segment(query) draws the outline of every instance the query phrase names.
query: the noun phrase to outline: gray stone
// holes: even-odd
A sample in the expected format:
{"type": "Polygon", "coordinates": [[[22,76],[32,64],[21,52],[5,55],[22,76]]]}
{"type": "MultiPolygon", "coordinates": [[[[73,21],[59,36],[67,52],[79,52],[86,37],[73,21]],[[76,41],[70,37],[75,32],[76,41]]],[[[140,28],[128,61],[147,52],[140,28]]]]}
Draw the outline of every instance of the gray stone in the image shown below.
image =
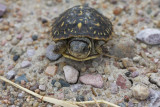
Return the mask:
{"type": "Polygon", "coordinates": [[[61,54],[57,54],[52,51],[55,49],[55,45],[49,45],[46,50],[46,56],[50,61],[54,61],[59,59],[62,55],[61,54]]]}
{"type": "Polygon", "coordinates": [[[151,45],[155,45],[160,44],[160,30],[152,28],[149,28],[145,29],[139,32],[136,36],[137,39],[140,40],[145,43],[151,45]]]}
{"type": "Polygon", "coordinates": [[[114,44],[112,44],[108,50],[109,54],[112,56],[114,56],[120,58],[124,58],[128,57],[129,58],[133,58],[135,55],[135,42],[133,40],[126,38],[121,38],[112,42],[116,43],[114,44]]]}
{"type": "Polygon", "coordinates": [[[5,5],[0,3],[0,17],[2,17],[6,11],[7,7],[5,5]]]}
{"type": "Polygon", "coordinates": [[[28,79],[27,79],[25,74],[24,74],[20,76],[15,79],[15,82],[19,82],[19,83],[23,80],[26,82],[28,82],[28,79]]]}
{"type": "Polygon", "coordinates": [[[16,38],[13,38],[11,42],[12,45],[17,45],[18,44],[20,40],[16,38]]]}
{"type": "Polygon", "coordinates": [[[70,87],[72,92],[75,92],[83,86],[80,84],[74,84],[76,85],[71,85],[71,87],[70,87]]]}
{"type": "Polygon", "coordinates": [[[63,67],[64,72],[66,81],[69,83],[76,83],[78,78],[79,72],[74,68],[71,66],[67,65],[63,67]]]}
{"type": "Polygon", "coordinates": [[[44,85],[39,85],[39,89],[42,91],[45,91],[46,90],[46,86],[44,85]]]}
{"type": "Polygon", "coordinates": [[[112,95],[113,94],[117,94],[119,90],[117,85],[114,81],[113,83],[111,83],[110,87],[112,95]]]}
{"type": "Polygon", "coordinates": [[[27,51],[27,55],[30,57],[34,55],[35,54],[35,50],[33,49],[28,49],[27,51]]]}
{"type": "Polygon", "coordinates": [[[158,90],[156,90],[150,89],[150,94],[149,98],[150,102],[149,107],[160,107],[160,91],[158,90]]]}
{"type": "Polygon", "coordinates": [[[24,93],[19,93],[18,96],[18,98],[22,99],[24,97],[24,93]]]}
{"type": "Polygon", "coordinates": [[[32,64],[31,63],[30,61],[24,61],[21,63],[21,67],[24,68],[28,67],[32,64]]]}
{"type": "Polygon", "coordinates": [[[9,79],[13,79],[15,77],[16,73],[16,72],[12,70],[8,72],[6,76],[8,80],[9,79]]]}

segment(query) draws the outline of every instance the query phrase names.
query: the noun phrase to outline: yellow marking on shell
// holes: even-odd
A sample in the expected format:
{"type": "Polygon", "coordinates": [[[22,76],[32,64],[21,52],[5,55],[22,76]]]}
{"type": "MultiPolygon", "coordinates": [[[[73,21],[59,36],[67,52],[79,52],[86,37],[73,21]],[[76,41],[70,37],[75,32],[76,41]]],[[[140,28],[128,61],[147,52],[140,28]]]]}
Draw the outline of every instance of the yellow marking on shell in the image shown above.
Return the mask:
{"type": "Polygon", "coordinates": [[[64,22],[62,22],[61,27],[64,25],[64,22]]]}
{"type": "Polygon", "coordinates": [[[59,32],[57,32],[57,35],[59,35],[59,32]]]}
{"type": "Polygon", "coordinates": [[[81,29],[82,25],[81,21],[79,24],[78,22],[78,28],[81,29]]]}
{"type": "Polygon", "coordinates": [[[94,31],[94,34],[96,34],[96,31],[94,31]]]}
{"type": "Polygon", "coordinates": [[[85,24],[87,24],[87,21],[85,19],[85,24]]]}
{"type": "Polygon", "coordinates": [[[84,19],[79,19],[81,21],[84,19]]]}
{"type": "Polygon", "coordinates": [[[93,27],[89,27],[90,31],[92,28],[93,27]]]}
{"type": "Polygon", "coordinates": [[[99,35],[100,35],[99,31],[98,34],[99,35]]]}
{"type": "Polygon", "coordinates": [[[102,31],[100,34],[102,35],[102,31]]]}
{"type": "Polygon", "coordinates": [[[66,31],[64,31],[64,34],[66,34],[66,31]]]}
{"type": "Polygon", "coordinates": [[[54,34],[55,35],[57,31],[55,31],[54,34]]]}
{"type": "Polygon", "coordinates": [[[105,31],[104,34],[105,35],[106,35],[105,31]]]}
{"type": "Polygon", "coordinates": [[[78,14],[79,16],[83,14],[83,13],[80,9],[80,13],[78,14]]]}
{"type": "Polygon", "coordinates": [[[87,17],[90,19],[91,19],[91,17],[87,17]]]}
{"type": "Polygon", "coordinates": [[[101,25],[98,23],[94,25],[99,26],[101,25]]]}
{"type": "Polygon", "coordinates": [[[70,31],[73,32],[73,29],[70,31]]]}
{"type": "Polygon", "coordinates": [[[76,21],[75,19],[73,22],[73,25],[76,21]]]}
{"type": "Polygon", "coordinates": [[[109,33],[108,29],[104,30],[109,34],[109,33]]]}
{"type": "Polygon", "coordinates": [[[83,6],[78,7],[81,9],[83,9],[83,6]]]}

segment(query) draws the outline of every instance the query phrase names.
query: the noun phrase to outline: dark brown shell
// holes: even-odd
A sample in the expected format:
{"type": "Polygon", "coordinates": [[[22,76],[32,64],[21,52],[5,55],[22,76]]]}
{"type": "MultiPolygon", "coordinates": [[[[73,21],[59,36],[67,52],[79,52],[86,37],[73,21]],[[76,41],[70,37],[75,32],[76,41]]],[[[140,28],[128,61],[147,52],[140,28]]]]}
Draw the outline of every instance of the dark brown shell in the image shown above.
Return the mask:
{"type": "Polygon", "coordinates": [[[94,9],[87,6],[79,6],[81,5],[70,8],[63,13],[57,18],[55,20],[51,27],[51,35],[53,38],[53,40],[58,40],[67,39],[73,37],[86,37],[98,40],[106,40],[110,37],[113,30],[112,28],[112,24],[109,19],[104,16],[94,9]]]}

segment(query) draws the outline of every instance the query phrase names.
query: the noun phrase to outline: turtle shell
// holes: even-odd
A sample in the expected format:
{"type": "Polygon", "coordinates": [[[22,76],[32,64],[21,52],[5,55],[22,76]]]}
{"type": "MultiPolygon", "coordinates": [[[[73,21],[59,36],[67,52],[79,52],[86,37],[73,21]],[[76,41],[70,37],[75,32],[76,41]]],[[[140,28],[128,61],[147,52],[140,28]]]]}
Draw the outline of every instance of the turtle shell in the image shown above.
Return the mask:
{"type": "Polygon", "coordinates": [[[72,37],[86,37],[98,40],[108,40],[109,36],[110,37],[113,30],[112,28],[112,24],[109,19],[101,14],[96,10],[87,6],[83,6],[79,5],[74,7],[73,7],[69,9],[64,12],[57,18],[55,20],[51,27],[51,36],[52,36],[54,41],[71,38],[72,37]]]}

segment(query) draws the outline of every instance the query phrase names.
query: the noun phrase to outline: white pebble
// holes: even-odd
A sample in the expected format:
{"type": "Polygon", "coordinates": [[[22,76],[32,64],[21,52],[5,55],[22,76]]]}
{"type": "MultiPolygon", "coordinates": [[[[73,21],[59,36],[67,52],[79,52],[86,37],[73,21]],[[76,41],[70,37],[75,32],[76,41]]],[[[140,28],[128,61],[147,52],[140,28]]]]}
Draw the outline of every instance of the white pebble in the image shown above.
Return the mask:
{"type": "Polygon", "coordinates": [[[27,51],[27,55],[30,57],[34,55],[35,53],[34,49],[30,49],[28,50],[27,51]]]}
{"type": "Polygon", "coordinates": [[[78,78],[79,73],[76,69],[71,66],[69,66],[67,65],[63,67],[64,72],[66,80],[68,83],[76,83],[78,78]]]}
{"type": "Polygon", "coordinates": [[[32,64],[31,63],[30,61],[24,61],[21,63],[21,67],[24,68],[28,67],[32,64]]]}

